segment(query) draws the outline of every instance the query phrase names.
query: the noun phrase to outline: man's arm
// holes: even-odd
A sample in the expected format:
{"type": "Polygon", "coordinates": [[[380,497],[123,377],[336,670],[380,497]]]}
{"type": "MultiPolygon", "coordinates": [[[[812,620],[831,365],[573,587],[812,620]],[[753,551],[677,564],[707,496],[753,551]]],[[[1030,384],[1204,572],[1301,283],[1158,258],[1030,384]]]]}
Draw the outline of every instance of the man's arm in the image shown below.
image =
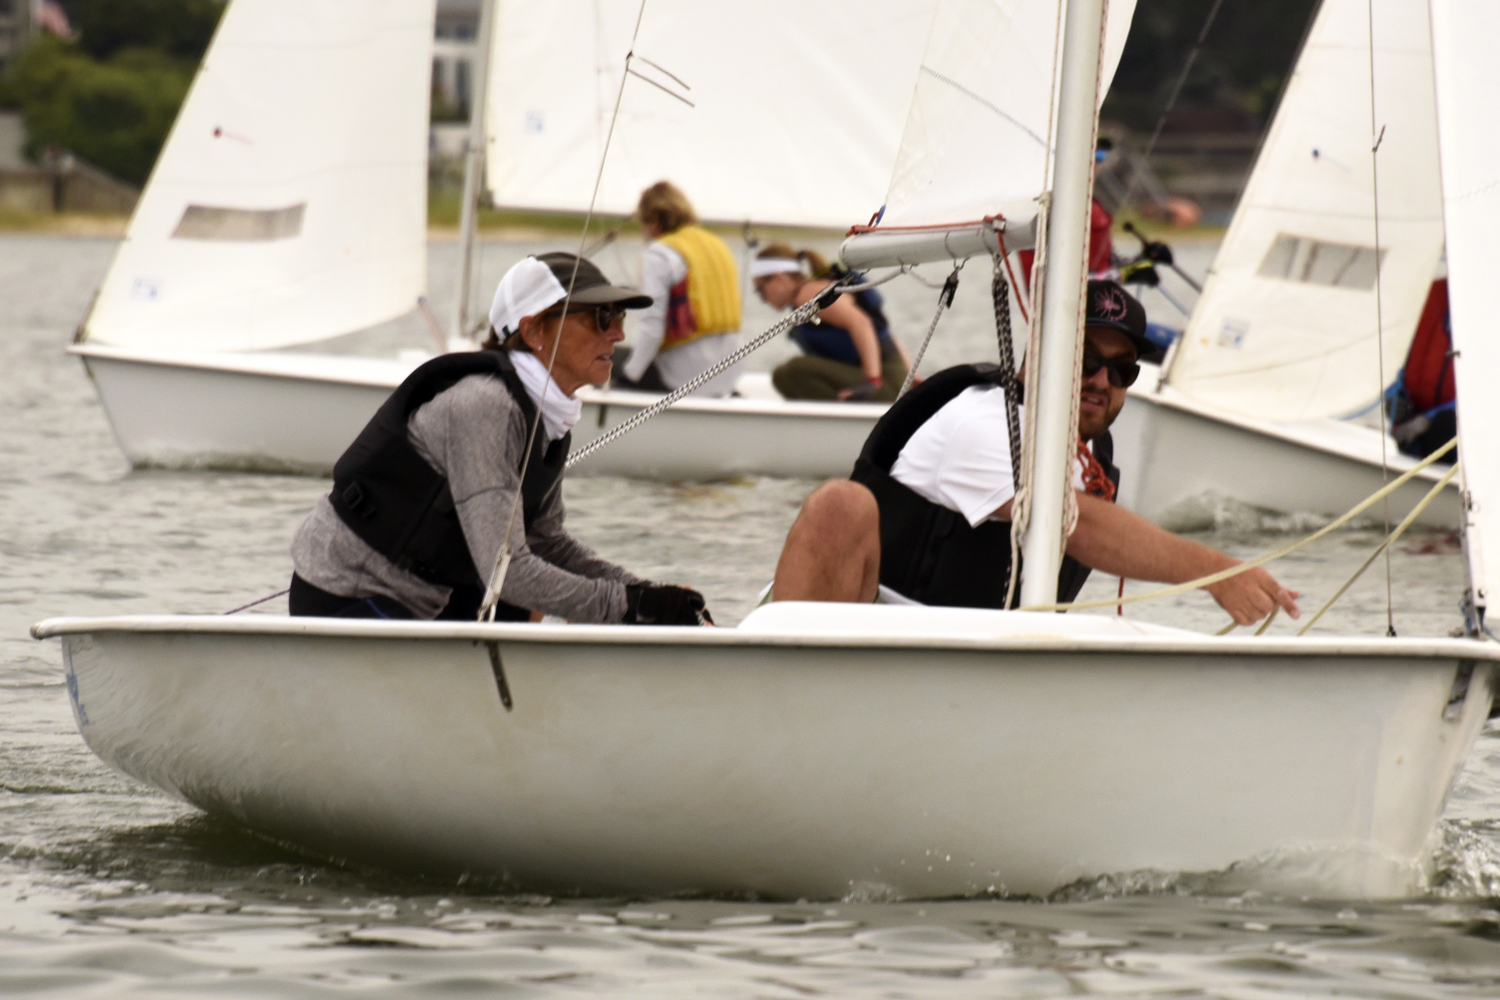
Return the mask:
{"type": "MultiPolygon", "coordinates": [[[[1077,494],[1079,522],[1067,545],[1067,554],[1093,569],[1127,578],[1171,584],[1183,583],[1238,565],[1241,561],[1166,531],[1114,503],[1082,493],[1077,494]]],[[[1265,569],[1257,567],[1204,588],[1240,625],[1248,625],[1260,620],[1278,606],[1295,618],[1301,616],[1295,600],[1300,594],[1283,588],[1265,569]]],[[[996,517],[1008,521],[1011,507],[1009,501],[996,512],[996,517]]]]}

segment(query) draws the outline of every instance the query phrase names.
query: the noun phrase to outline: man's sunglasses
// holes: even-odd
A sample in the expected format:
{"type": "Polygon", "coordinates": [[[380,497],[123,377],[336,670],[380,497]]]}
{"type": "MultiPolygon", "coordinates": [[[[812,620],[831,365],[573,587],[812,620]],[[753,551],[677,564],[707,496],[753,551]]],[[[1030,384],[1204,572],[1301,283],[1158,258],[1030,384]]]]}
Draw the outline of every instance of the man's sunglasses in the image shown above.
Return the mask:
{"type": "Polygon", "coordinates": [[[1123,357],[1107,359],[1095,352],[1085,348],[1082,366],[1083,378],[1091,378],[1102,369],[1106,370],[1109,384],[1117,388],[1127,388],[1136,381],[1140,373],[1140,365],[1123,357]]]}
{"type": "Polygon", "coordinates": [[[592,306],[582,305],[574,305],[549,311],[541,314],[541,318],[546,319],[564,316],[592,316],[599,332],[606,332],[623,319],[626,311],[624,307],[613,303],[592,306]]]}

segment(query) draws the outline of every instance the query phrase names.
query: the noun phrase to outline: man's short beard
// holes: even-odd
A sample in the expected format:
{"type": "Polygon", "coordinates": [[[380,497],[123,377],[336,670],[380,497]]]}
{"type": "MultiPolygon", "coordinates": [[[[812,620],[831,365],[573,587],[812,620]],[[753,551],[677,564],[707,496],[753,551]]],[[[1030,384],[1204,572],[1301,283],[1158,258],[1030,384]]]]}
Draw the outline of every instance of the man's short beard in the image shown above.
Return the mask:
{"type": "Polygon", "coordinates": [[[1110,428],[1123,408],[1123,399],[1120,406],[1110,410],[1110,404],[1106,404],[1106,409],[1101,427],[1096,428],[1091,431],[1085,428],[1083,415],[1080,413],[1080,435],[1085,442],[1092,442],[1110,428]]]}

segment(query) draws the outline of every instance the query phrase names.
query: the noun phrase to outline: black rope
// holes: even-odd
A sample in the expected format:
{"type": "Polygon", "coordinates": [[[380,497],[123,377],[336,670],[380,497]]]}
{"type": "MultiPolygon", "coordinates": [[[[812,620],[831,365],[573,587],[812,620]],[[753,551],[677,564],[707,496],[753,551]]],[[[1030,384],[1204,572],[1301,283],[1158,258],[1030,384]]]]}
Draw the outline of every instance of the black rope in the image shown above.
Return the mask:
{"type": "Polygon", "coordinates": [[[1005,395],[1007,426],[1015,483],[1018,493],[1021,486],[1021,439],[1019,410],[1021,386],[1016,374],[1009,295],[1009,284],[1005,275],[1002,258],[997,254],[994,258],[994,275],[992,283],[992,293],[997,334],[1001,379],[1005,395]]]}

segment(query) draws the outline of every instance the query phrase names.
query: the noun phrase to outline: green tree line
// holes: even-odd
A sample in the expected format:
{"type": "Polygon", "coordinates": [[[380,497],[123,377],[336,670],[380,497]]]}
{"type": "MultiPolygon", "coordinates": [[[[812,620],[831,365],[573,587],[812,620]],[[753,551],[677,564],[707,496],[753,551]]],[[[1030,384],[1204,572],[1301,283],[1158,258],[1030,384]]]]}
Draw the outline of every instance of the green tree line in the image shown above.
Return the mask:
{"type": "MultiPolygon", "coordinates": [[[[42,33],[8,68],[0,85],[0,103],[23,111],[32,156],[50,147],[66,149],[137,185],[146,179],[224,9],[223,0],[63,0],[75,32],[71,40],[42,33]]],[[[1230,127],[1262,128],[1273,108],[1317,0],[1224,0],[1177,104],[1178,114],[1215,110],[1230,127]]],[[[1125,52],[1105,108],[1105,116],[1142,132],[1153,127],[1215,0],[1139,0],[1125,52]]]]}
{"type": "MultiPolygon", "coordinates": [[[[1224,125],[1259,131],[1268,121],[1319,0],[1222,0],[1173,111],[1178,121],[1205,112],[1218,112],[1210,118],[1224,125]]],[[[1141,132],[1153,129],[1215,4],[1215,0],[1138,0],[1131,29],[1114,82],[1103,108],[1104,116],[1141,132]]]]}
{"type": "Polygon", "coordinates": [[[145,182],[224,8],[220,0],[74,0],[64,4],[75,33],[70,40],[42,32],[7,68],[0,90],[0,101],[22,112],[28,133],[27,154],[35,158],[49,148],[65,149],[136,185],[145,182]]]}

